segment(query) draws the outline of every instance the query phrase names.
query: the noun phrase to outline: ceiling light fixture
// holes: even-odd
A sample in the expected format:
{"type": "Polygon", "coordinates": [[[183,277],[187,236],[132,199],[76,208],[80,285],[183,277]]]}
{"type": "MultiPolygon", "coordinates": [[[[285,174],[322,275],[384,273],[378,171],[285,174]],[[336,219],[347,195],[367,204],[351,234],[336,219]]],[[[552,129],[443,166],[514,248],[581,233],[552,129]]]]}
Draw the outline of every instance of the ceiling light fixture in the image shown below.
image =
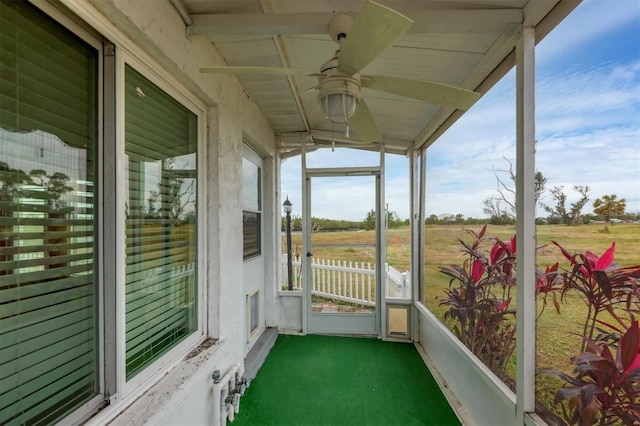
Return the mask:
{"type": "MultiPolygon", "coordinates": [[[[357,73],[351,75],[338,70],[338,57],[339,51],[337,51],[335,56],[324,64],[321,69],[322,76],[320,77],[318,101],[326,118],[332,122],[338,124],[347,123],[356,115],[358,104],[361,98],[360,92],[361,86],[360,75],[357,73]]],[[[348,125],[347,127],[347,137],[348,135],[348,125]]]]}

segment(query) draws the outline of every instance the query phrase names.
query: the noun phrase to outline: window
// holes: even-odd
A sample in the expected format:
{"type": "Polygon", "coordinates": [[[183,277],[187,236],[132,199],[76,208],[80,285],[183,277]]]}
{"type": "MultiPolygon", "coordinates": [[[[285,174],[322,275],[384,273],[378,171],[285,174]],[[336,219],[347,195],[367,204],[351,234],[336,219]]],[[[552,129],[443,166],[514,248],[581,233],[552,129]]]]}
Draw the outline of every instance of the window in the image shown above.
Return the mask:
{"type": "Polygon", "coordinates": [[[26,2],[0,2],[0,424],[34,424],[79,423],[115,394],[120,398],[144,388],[143,382],[163,368],[175,354],[203,339],[202,320],[204,286],[198,284],[202,247],[198,195],[204,162],[198,147],[204,133],[204,107],[192,99],[176,82],[142,75],[140,70],[150,69],[127,48],[116,49],[116,56],[104,55],[103,42],[72,18],[72,13],[45,2],[39,3],[52,17],[26,2]],[[106,135],[120,135],[102,142],[102,128],[106,135]],[[115,96],[117,112],[108,107],[115,96]],[[122,230],[104,235],[103,228],[122,230]]]}
{"type": "Polygon", "coordinates": [[[248,328],[248,334],[250,340],[259,329],[260,307],[260,294],[259,289],[256,289],[247,295],[247,302],[248,322],[247,320],[248,328]]]}
{"type": "Polygon", "coordinates": [[[261,168],[247,157],[243,157],[243,256],[244,260],[261,255],[261,168]]]}
{"type": "Polygon", "coordinates": [[[195,331],[197,327],[197,288],[196,284],[197,236],[197,116],[127,65],[125,75],[125,149],[127,160],[126,182],[127,181],[125,222],[126,226],[126,376],[128,380],[195,331]]]}
{"type": "Polygon", "coordinates": [[[24,2],[0,2],[0,168],[0,418],[3,424],[53,424],[99,394],[99,327],[97,215],[98,90],[98,51],[24,2]]]}

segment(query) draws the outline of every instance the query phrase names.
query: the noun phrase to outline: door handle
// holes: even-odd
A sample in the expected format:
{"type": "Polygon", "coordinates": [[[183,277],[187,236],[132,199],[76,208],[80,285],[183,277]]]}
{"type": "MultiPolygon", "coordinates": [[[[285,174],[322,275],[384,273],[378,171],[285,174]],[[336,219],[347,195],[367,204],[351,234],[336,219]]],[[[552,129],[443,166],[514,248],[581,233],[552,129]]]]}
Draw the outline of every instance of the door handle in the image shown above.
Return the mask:
{"type": "Polygon", "coordinates": [[[308,257],[312,257],[314,255],[310,252],[307,252],[306,256],[308,257]]]}

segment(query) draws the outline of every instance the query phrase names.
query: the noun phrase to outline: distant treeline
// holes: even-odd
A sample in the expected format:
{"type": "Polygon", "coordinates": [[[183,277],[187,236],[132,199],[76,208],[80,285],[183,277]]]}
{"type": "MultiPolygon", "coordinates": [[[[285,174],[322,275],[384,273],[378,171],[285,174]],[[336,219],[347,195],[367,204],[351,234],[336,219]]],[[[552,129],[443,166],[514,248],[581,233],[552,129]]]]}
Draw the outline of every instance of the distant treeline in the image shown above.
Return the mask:
{"type": "MultiPolygon", "coordinates": [[[[443,215],[431,215],[425,219],[425,224],[432,225],[481,225],[485,224],[500,225],[504,225],[515,224],[515,220],[509,216],[486,218],[466,218],[461,214],[445,214],[443,215]]],[[[333,231],[364,230],[369,230],[373,229],[374,218],[369,213],[364,221],[354,221],[319,218],[312,217],[312,232],[333,231]]],[[[409,225],[409,219],[399,220],[394,212],[390,212],[388,218],[388,223],[390,228],[395,228],[409,225]]],[[[640,212],[626,213],[615,218],[624,221],[640,221],[640,212]]],[[[302,220],[300,216],[294,216],[292,219],[292,231],[302,231],[302,220]]],[[[588,223],[591,221],[602,221],[603,217],[591,214],[582,215],[582,223],[588,223]]],[[[558,224],[548,222],[547,218],[536,218],[536,224],[558,224]]],[[[286,220],[283,216],[281,223],[281,230],[286,231],[286,220]]]]}
{"type": "MultiPolygon", "coordinates": [[[[505,214],[500,217],[482,218],[466,218],[461,214],[454,215],[452,214],[444,214],[438,216],[434,214],[425,219],[425,224],[465,224],[474,225],[481,224],[504,225],[515,224],[515,218],[505,214]]],[[[615,217],[617,220],[626,221],[640,221],[640,212],[629,212],[615,217]]],[[[581,223],[586,224],[593,221],[603,221],[604,217],[592,214],[586,214],[581,216],[581,223]]],[[[539,217],[536,220],[536,224],[561,224],[563,223],[551,221],[547,218],[539,217]]]]}
{"type": "MultiPolygon", "coordinates": [[[[331,219],[312,217],[312,232],[331,231],[366,230],[370,230],[375,228],[375,210],[370,210],[362,221],[355,221],[331,219]]],[[[405,225],[409,225],[409,220],[400,220],[395,212],[387,212],[387,226],[390,228],[397,228],[405,225]]],[[[302,218],[297,215],[291,217],[291,223],[292,231],[302,231],[302,218]]],[[[286,218],[282,216],[281,223],[281,230],[286,231],[286,218]]]]}
{"type": "MultiPolygon", "coordinates": [[[[331,219],[312,217],[312,230],[316,232],[321,231],[339,231],[358,230],[365,229],[364,221],[354,221],[331,219]]],[[[291,225],[292,231],[302,231],[302,218],[299,216],[293,216],[291,220],[291,225]]],[[[281,221],[281,230],[286,231],[286,220],[284,216],[281,221]]]]}

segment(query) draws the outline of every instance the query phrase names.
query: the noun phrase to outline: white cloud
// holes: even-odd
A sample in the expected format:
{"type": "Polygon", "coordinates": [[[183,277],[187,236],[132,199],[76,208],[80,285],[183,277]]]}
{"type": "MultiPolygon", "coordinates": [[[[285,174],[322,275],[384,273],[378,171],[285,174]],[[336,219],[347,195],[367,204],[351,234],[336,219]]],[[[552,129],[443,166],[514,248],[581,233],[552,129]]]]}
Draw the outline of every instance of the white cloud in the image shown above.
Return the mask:
{"type": "Polygon", "coordinates": [[[573,120],[573,125],[569,127],[559,127],[563,132],[576,126],[594,128],[635,121],[637,123],[639,119],[637,115],[640,102],[640,60],[623,65],[605,64],[600,64],[598,68],[564,74],[556,74],[537,81],[536,90],[536,104],[537,122],[543,127],[537,129],[538,133],[557,129],[558,126],[549,125],[569,119],[573,120]]]}
{"type": "Polygon", "coordinates": [[[537,62],[541,65],[545,65],[557,60],[569,51],[587,48],[595,43],[601,38],[609,34],[614,33],[620,28],[640,20],[640,3],[636,0],[584,0],[572,13],[539,44],[536,51],[538,56],[537,62]]]}
{"type": "Polygon", "coordinates": [[[408,219],[410,215],[410,180],[408,176],[408,170],[405,176],[387,179],[386,186],[385,196],[389,211],[396,213],[400,219],[408,219]]]}
{"type": "MultiPolygon", "coordinates": [[[[573,189],[574,185],[589,185],[591,200],[583,211],[591,211],[591,201],[605,194],[615,193],[626,200],[629,211],[640,211],[640,61],[636,60],[626,64],[603,64],[584,71],[547,76],[537,81],[536,102],[536,130],[537,140],[536,167],[548,180],[547,187],[562,186],[567,194],[569,202],[577,201],[578,195],[573,189]]],[[[508,167],[505,156],[515,165],[515,113],[513,80],[508,78],[498,84],[477,108],[471,111],[429,149],[427,186],[428,196],[427,214],[461,213],[467,216],[483,216],[482,203],[497,186],[492,167],[503,169],[508,167]]],[[[508,175],[500,175],[509,182],[508,175]]]]}

